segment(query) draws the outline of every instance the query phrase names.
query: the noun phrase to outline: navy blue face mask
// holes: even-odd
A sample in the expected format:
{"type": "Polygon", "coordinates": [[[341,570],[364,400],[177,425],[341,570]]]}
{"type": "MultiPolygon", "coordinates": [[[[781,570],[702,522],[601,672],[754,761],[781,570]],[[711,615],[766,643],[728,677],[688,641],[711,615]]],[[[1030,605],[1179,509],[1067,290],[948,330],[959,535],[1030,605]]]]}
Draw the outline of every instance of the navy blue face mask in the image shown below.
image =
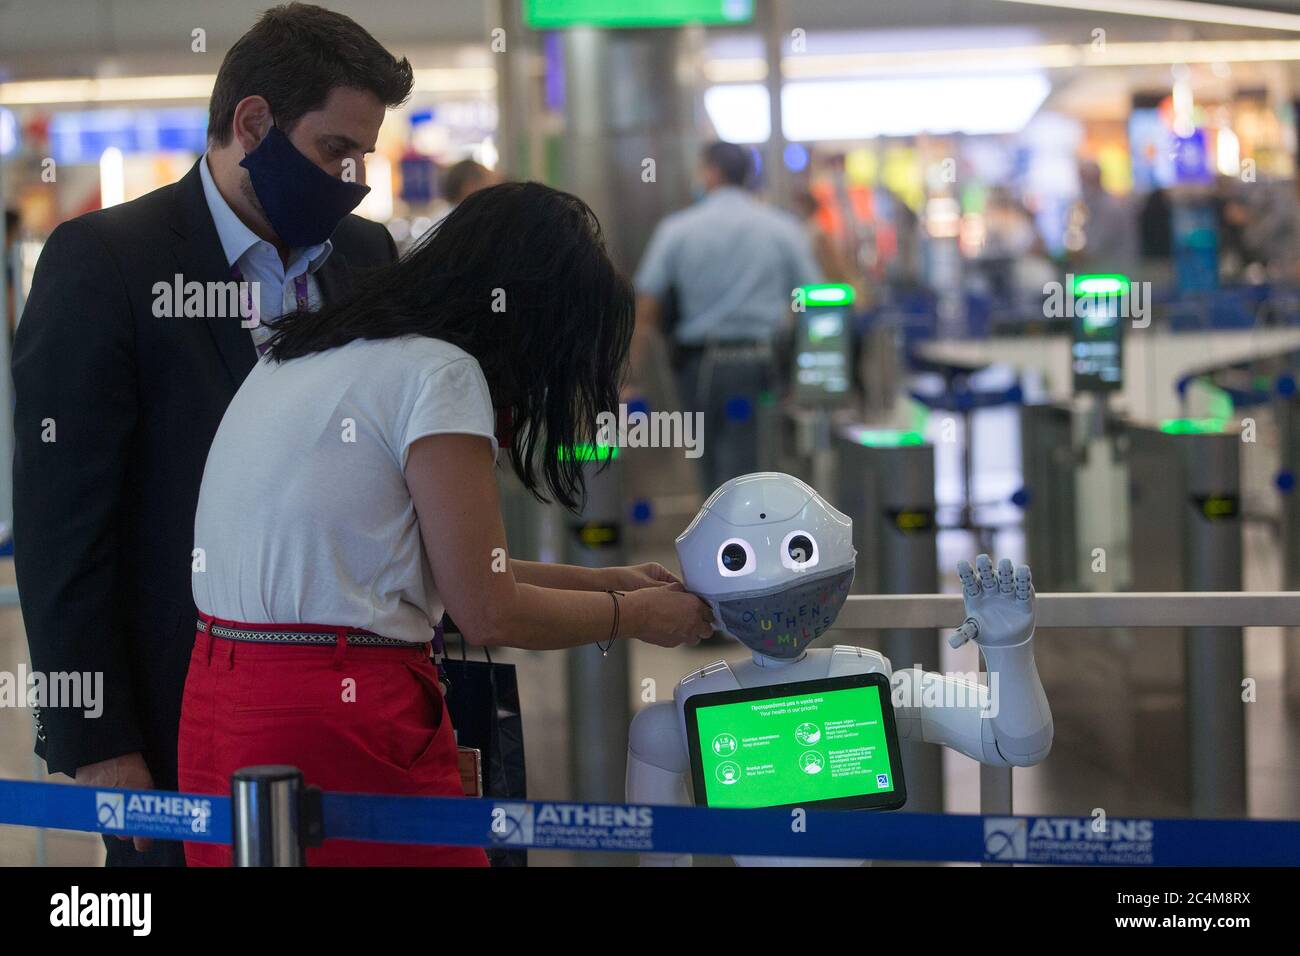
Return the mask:
{"type": "Polygon", "coordinates": [[[276,234],[289,247],[309,247],[323,242],[331,236],[343,218],[355,208],[370,191],[369,187],[355,182],[346,182],[326,172],[301,153],[278,127],[272,126],[258,146],[244,157],[240,165],[248,170],[254,192],[276,234]]]}

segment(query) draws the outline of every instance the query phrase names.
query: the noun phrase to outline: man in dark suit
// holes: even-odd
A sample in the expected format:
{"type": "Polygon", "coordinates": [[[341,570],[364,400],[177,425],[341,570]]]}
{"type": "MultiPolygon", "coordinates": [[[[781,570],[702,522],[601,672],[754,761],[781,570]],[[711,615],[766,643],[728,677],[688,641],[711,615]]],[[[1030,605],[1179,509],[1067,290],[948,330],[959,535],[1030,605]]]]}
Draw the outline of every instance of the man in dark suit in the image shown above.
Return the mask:
{"type": "MultiPolygon", "coordinates": [[[[38,751],[50,769],[92,786],[175,789],[179,710],[197,618],[190,591],[195,508],[209,446],[229,402],[253,364],[276,316],[333,298],[347,289],[358,271],[394,261],[397,250],[384,227],[349,214],[365,194],[363,155],[372,150],[386,109],[406,100],[413,80],[409,62],[396,59],[353,20],[320,7],[292,4],[270,10],[226,53],[210,103],[208,151],[182,180],[128,203],[66,221],[53,232],[39,261],[14,347],[15,421],[15,559],[22,607],[34,671],[103,674],[102,715],[91,719],[72,707],[45,707],[38,715],[38,751]],[[241,309],[214,308],[230,288],[239,288],[241,309]]],[[[108,865],[184,865],[181,843],[108,838],[108,865]]]]}

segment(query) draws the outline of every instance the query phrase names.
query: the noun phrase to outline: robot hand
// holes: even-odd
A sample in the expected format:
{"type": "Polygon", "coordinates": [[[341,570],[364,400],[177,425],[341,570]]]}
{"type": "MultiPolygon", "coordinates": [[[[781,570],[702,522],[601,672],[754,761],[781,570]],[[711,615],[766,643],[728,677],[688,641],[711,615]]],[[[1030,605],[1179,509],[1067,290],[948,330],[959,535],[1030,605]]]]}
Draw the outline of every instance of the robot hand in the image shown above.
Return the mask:
{"type": "Polygon", "coordinates": [[[983,553],[976,558],[976,570],[965,560],[958,562],[958,573],[963,585],[966,619],[949,639],[950,646],[956,648],[973,639],[981,648],[1008,647],[1024,643],[1032,636],[1034,625],[1034,596],[1029,567],[1022,565],[1014,569],[1010,560],[1004,558],[1000,561],[995,575],[990,558],[983,553]]]}

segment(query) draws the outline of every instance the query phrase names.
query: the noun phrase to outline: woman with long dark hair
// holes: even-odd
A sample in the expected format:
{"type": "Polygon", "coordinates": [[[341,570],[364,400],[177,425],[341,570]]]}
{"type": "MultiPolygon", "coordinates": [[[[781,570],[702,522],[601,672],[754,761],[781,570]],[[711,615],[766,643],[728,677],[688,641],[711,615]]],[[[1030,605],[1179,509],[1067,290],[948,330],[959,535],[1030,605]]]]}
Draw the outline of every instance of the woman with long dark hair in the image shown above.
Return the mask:
{"type": "MultiPolygon", "coordinates": [[[[599,223],[582,200],[539,184],[510,182],[474,193],[397,264],[361,277],[347,295],[319,310],[287,315],[276,324],[270,348],[233,399],[214,440],[204,473],[195,527],[194,597],[201,615],[182,707],[179,756],[181,790],[226,794],[232,771],[251,764],[291,763],[324,790],[447,796],[462,794],[453,735],[429,652],[432,629],[445,608],[471,644],[553,649],[632,638],[664,646],[697,642],[711,632],[711,612],[660,565],[591,569],[510,560],[492,471],[500,444],[527,490],[573,508],[584,494],[582,448],[595,444],[597,413],[615,408],[632,332],[634,292],[605,254],[599,223]]],[[[331,841],[307,852],[310,864],[482,864],[481,850],[331,841]]],[[[209,844],[186,844],[190,864],[226,864],[230,849],[209,844]]]]}

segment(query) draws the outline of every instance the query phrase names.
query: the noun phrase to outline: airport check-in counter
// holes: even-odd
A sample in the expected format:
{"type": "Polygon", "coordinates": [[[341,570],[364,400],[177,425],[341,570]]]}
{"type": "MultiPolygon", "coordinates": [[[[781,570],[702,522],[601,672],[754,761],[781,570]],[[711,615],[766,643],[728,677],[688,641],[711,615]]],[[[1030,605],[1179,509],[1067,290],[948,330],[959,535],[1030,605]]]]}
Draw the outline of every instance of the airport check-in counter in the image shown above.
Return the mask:
{"type": "MultiPolygon", "coordinates": [[[[938,591],[936,536],[934,448],[917,432],[876,429],[854,424],[837,428],[833,439],[837,471],[834,503],[852,519],[854,544],[858,556],[852,592],[862,594],[926,594],[938,591]]],[[[902,755],[908,788],[907,811],[943,812],[942,749],[914,741],[903,743],[902,755]]],[[[879,648],[897,670],[915,665],[931,671],[940,670],[939,638],[934,630],[896,629],[879,632],[879,648]]]]}
{"type": "MultiPolygon", "coordinates": [[[[1134,640],[1125,676],[1132,701],[1132,725],[1137,751],[1136,771],[1143,785],[1164,790],[1200,817],[1246,816],[1245,708],[1242,698],[1243,648],[1241,627],[1196,627],[1183,630],[1146,630],[1134,640]]],[[[1156,427],[1130,426],[1128,447],[1131,535],[1131,585],[1134,591],[1240,591],[1242,584],[1242,526],[1240,500],[1240,434],[1217,421],[1175,420],[1156,427]]]]}

